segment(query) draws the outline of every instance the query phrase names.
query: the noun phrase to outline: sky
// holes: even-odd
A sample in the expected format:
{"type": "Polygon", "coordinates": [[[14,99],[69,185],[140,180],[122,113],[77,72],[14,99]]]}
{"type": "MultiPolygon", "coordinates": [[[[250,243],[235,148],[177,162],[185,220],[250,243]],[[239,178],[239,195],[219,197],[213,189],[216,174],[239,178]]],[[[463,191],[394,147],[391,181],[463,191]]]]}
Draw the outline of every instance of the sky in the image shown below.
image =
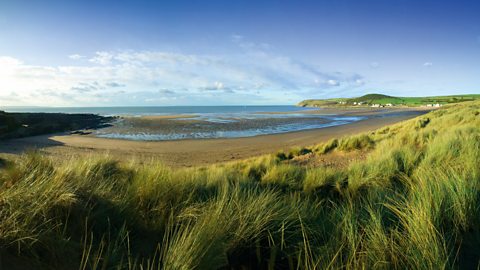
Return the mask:
{"type": "Polygon", "coordinates": [[[410,0],[270,0],[260,1],[236,0],[114,1],[0,0],[0,106],[158,106],[181,105],[261,105],[294,104],[304,99],[359,96],[368,93],[380,93],[399,96],[417,96],[480,93],[480,1],[454,0],[450,1],[410,0]]]}

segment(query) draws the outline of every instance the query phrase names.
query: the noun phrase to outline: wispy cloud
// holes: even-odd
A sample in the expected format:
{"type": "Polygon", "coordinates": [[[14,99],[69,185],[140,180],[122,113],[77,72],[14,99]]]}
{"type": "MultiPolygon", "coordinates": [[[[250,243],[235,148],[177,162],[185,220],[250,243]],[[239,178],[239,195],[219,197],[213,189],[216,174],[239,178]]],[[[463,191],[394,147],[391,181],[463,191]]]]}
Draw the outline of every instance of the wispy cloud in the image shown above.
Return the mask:
{"type": "Polygon", "coordinates": [[[431,62],[426,62],[422,65],[425,67],[429,67],[433,66],[433,63],[431,62]]]}
{"type": "Polygon", "coordinates": [[[69,55],[68,57],[73,60],[78,60],[83,59],[86,57],[78,54],[71,54],[73,55],[69,55]]]}
{"type": "Polygon", "coordinates": [[[96,55],[92,58],[88,60],[93,63],[102,65],[106,65],[110,64],[112,59],[113,59],[114,55],[108,52],[102,51],[98,52],[96,52],[96,55]]]}
{"type": "Polygon", "coordinates": [[[94,91],[99,89],[99,88],[98,84],[80,83],[79,84],[70,88],[72,91],[82,93],[86,93],[94,91]]]}
{"type": "MultiPolygon", "coordinates": [[[[313,64],[300,61],[274,53],[268,44],[250,42],[240,35],[231,37],[233,44],[238,45],[238,52],[230,55],[207,55],[176,53],[161,51],[100,51],[91,56],[70,55],[71,59],[85,59],[81,65],[59,66],[33,66],[11,57],[0,57],[0,71],[1,87],[17,93],[17,104],[46,105],[88,105],[92,102],[109,102],[114,105],[123,104],[128,105],[144,99],[169,104],[173,100],[179,103],[202,103],[232,102],[241,103],[264,102],[268,100],[272,103],[285,103],[289,100],[309,97],[313,93],[327,93],[332,89],[343,91],[363,86],[365,80],[361,74],[323,71],[313,64]],[[164,95],[162,99],[157,98],[159,94],[164,95]]],[[[0,91],[0,99],[5,98],[7,91],[0,91]]]]}
{"type": "Polygon", "coordinates": [[[176,92],[168,89],[161,89],[157,92],[164,95],[172,95],[176,94],[176,92]]]}
{"type": "Polygon", "coordinates": [[[380,63],[373,61],[375,62],[371,62],[369,66],[372,68],[379,68],[380,67],[380,63]]]}
{"type": "Polygon", "coordinates": [[[116,82],[109,82],[105,84],[108,87],[116,88],[119,87],[124,87],[127,85],[116,82]]]}

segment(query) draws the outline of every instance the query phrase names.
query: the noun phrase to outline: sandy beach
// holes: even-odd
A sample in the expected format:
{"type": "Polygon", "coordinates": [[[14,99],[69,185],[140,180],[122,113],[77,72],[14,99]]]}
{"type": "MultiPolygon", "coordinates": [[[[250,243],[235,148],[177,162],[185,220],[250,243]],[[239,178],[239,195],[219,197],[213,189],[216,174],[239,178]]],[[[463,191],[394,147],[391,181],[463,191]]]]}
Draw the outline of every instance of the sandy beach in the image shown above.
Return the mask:
{"type": "Polygon", "coordinates": [[[406,115],[375,118],[371,118],[345,125],[302,131],[242,138],[204,139],[196,139],[161,141],[136,141],[101,138],[90,136],[60,134],[39,136],[12,140],[2,142],[0,146],[0,153],[11,155],[19,154],[27,150],[37,149],[54,157],[76,156],[102,153],[111,155],[120,159],[134,159],[145,160],[155,158],[170,166],[179,167],[197,166],[243,159],[269,153],[273,153],[279,150],[300,146],[307,146],[319,143],[333,138],[337,138],[347,135],[374,130],[381,127],[415,117],[419,114],[406,115]]]}

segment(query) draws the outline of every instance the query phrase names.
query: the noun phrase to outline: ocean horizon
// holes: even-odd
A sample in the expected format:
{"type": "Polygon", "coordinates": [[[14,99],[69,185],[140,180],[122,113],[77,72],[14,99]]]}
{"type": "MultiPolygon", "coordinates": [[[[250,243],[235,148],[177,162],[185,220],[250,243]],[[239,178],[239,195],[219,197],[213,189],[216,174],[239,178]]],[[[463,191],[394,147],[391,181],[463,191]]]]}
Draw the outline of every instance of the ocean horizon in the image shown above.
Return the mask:
{"type": "Polygon", "coordinates": [[[117,106],[95,107],[48,107],[22,106],[0,107],[0,110],[12,113],[69,113],[67,114],[81,113],[96,114],[104,116],[133,116],[156,115],[171,115],[194,114],[209,114],[236,113],[240,114],[251,113],[288,112],[313,110],[314,108],[301,107],[293,105],[225,105],[221,106],[117,106]]]}

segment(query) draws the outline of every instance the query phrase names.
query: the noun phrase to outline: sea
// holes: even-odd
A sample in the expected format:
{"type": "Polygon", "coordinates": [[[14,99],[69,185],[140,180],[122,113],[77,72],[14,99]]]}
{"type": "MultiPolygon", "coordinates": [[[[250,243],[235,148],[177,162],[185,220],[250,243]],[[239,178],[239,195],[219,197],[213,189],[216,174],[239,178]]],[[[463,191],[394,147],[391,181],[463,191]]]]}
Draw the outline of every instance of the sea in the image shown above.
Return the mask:
{"type": "Polygon", "coordinates": [[[300,107],[289,105],[271,105],[267,106],[157,106],[123,107],[2,107],[0,109],[7,112],[31,112],[38,113],[42,112],[47,113],[87,113],[98,114],[104,116],[136,116],[155,115],[206,114],[235,114],[242,115],[254,113],[283,112],[304,111],[311,110],[314,108],[300,107]]]}

